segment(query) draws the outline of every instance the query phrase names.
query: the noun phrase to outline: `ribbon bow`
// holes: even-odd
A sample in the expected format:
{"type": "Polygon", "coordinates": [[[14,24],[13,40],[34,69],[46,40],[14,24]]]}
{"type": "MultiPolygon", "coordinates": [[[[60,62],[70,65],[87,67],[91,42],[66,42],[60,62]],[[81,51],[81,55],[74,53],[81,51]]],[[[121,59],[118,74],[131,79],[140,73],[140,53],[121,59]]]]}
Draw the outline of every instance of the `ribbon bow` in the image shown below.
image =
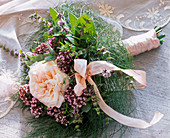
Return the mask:
{"type": "Polygon", "coordinates": [[[149,123],[143,120],[139,119],[132,118],[119,113],[106,104],[103,99],[98,89],[96,84],[94,82],[91,77],[92,75],[96,75],[102,73],[104,69],[105,70],[112,71],[112,70],[117,71],[121,71],[128,75],[133,77],[136,81],[135,86],[136,89],[141,89],[146,88],[146,73],[143,71],[139,70],[121,69],[114,65],[105,61],[96,61],[92,62],[87,65],[87,60],[83,59],[75,59],[74,62],[74,68],[77,73],[75,73],[76,83],[77,83],[75,87],[74,86],[74,90],[77,96],[81,96],[81,95],[83,91],[87,86],[86,85],[86,79],[90,84],[94,86],[94,89],[96,96],[100,99],[97,101],[100,107],[106,114],[120,123],[125,125],[128,126],[139,128],[146,128],[151,126],[159,121],[163,116],[164,115],[159,112],[156,112],[151,122],[149,123]]]}

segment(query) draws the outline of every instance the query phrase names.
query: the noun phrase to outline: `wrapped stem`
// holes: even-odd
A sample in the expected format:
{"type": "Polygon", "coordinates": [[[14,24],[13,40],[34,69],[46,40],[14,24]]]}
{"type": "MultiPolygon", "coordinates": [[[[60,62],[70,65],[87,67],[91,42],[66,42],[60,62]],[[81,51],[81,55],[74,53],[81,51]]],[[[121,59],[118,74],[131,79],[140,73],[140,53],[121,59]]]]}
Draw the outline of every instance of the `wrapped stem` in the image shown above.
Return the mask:
{"type": "Polygon", "coordinates": [[[130,37],[130,38],[123,40],[123,43],[124,45],[127,49],[129,53],[134,56],[134,55],[138,55],[147,51],[149,51],[158,47],[162,44],[163,44],[164,40],[160,40],[166,36],[164,35],[160,35],[160,37],[158,33],[163,29],[161,27],[157,29],[156,28],[151,30],[146,33],[139,35],[130,37]]]}

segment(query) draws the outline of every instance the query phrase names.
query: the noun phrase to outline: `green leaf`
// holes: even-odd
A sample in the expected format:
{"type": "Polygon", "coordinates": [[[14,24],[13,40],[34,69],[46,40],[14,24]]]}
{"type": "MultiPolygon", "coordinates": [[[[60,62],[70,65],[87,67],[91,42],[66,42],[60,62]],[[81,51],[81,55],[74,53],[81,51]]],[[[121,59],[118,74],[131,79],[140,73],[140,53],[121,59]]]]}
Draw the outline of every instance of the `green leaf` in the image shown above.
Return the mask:
{"type": "Polygon", "coordinates": [[[66,78],[64,78],[63,83],[64,85],[66,82],[66,78]]]}
{"type": "Polygon", "coordinates": [[[50,54],[49,52],[46,58],[45,57],[45,62],[52,61],[50,60],[55,60],[56,58],[56,53],[47,42],[47,45],[50,51],[50,54]]]}
{"type": "Polygon", "coordinates": [[[58,13],[57,13],[55,9],[54,11],[54,9],[50,7],[49,9],[50,13],[51,16],[55,24],[56,25],[59,20],[57,17],[58,13]]]}
{"type": "Polygon", "coordinates": [[[90,111],[91,107],[91,104],[89,103],[87,103],[87,105],[82,107],[81,110],[82,108],[82,112],[86,112],[86,113],[90,111]]]}
{"type": "Polygon", "coordinates": [[[160,44],[162,45],[164,41],[165,43],[165,40],[164,40],[160,40],[160,44]]]}
{"type": "Polygon", "coordinates": [[[94,24],[92,20],[88,15],[85,14],[80,17],[78,19],[75,26],[78,28],[82,27],[83,25],[86,27],[83,28],[84,32],[84,33],[88,33],[88,34],[93,36],[96,35],[97,35],[94,24]]]}
{"type": "Polygon", "coordinates": [[[27,66],[31,66],[34,62],[30,61],[26,61],[25,63],[27,66]]]}
{"type": "Polygon", "coordinates": [[[71,45],[71,43],[67,41],[64,41],[66,45],[71,45]]]}
{"type": "Polygon", "coordinates": [[[48,31],[44,33],[43,36],[46,41],[48,38],[52,38],[53,37],[49,35],[48,32],[48,31]]]}
{"type": "Polygon", "coordinates": [[[43,55],[47,56],[51,56],[51,54],[50,53],[46,53],[43,55]]]}
{"type": "Polygon", "coordinates": [[[47,43],[47,45],[50,51],[51,56],[56,56],[56,52],[52,49],[50,45],[47,43]]]}
{"type": "Polygon", "coordinates": [[[107,57],[106,60],[111,60],[115,58],[112,57],[107,57]]]}
{"type": "Polygon", "coordinates": [[[32,56],[30,56],[26,54],[27,56],[30,60],[29,61],[25,61],[25,64],[29,66],[31,66],[33,63],[38,62],[44,60],[44,55],[40,54],[32,56]]]}
{"type": "Polygon", "coordinates": [[[161,39],[165,37],[165,34],[159,36],[156,38],[161,39]]]}
{"type": "MultiPolygon", "coordinates": [[[[72,37],[78,40],[79,40],[81,39],[75,36],[69,36],[67,37],[72,37]]],[[[67,35],[66,34],[66,36],[67,36],[67,35]]]]}
{"type": "Polygon", "coordinates": [[[77,45],[78,45],[77,41],[72,37],[68,37],[67,35],[67,37],[72,44],[76,46],[77,45]]]}
{"type": "Polygon", "coordinates": [[[50,60],[55,60],[55,57],[53,56],[49,56],[45,58],[45,62],[52,61],[50,60]]]}
{"type": "Polygon", "coordinates": [[[91,100],[91,97],[90,97],[85,101],[88,102],[91,100]]]}
{"type": "Polygon", "coordinates": [[[45,58],[44,57],[42,54],[38,54],[33,56],[30,56],[26,54],[28,57],[32,62],[41,61],[45,58]]]}
{"type": "Polygon", "coordinates": [[[25,80],[29,80],[30,79],[28,75],[27,75],[25,79],[25,80]]]}
{"type": "Polygon", "coordinates": [[[63,35],[59,32],[58,32],[53,35],[54,36],[59,36],[63,35]]]}
{"type": "Polygon", "coordinates": [[[69,120],[69,125],[73,123],[74,123],[75,119],[74,117],[70,117],[69,120]]]}
{"type": "Polygon", "coordinates": [[[155,28],[157,27],[154,28],[156,32],[160,31],[162,28],[163,27],[159,27],[158,29],[155,28]]]}
{"type": "Polygon", "coordinates": [[[44,56],[41,54],[37,55],[34,56],[35,60],[36,61],[40,61],[44,60],[44,56]]]}
{"type": "Polygon", "coordinates": [[[76,16],[69,12],[69,18],[71,26],[71,28],[74,35],[75,33],[75,27],[77,20],[76,16]]]}

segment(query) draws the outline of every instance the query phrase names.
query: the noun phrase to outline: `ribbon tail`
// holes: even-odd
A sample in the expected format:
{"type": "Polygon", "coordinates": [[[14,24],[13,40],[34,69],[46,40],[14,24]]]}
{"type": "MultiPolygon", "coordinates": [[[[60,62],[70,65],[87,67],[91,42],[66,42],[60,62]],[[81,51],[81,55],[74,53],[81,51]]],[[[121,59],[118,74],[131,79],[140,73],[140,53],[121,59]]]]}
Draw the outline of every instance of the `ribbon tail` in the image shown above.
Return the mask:
{"type": "Polygon", "coordinates": [[[83,88],[84,90],[87,86],[86,85],[85,79],[80,75],[76,73],[75,72],[76,83],[77,83],[74,88],[74,92],[75,92],[77,96],[81,96],[82,92],[83,94],[83,88]]]}
{"type": "Polygon", "coordinates": [[[111,108],[111,107],[106,104],[103,99],[96,85],[92,79],[90,78],[92,77],[88,77],[88,79],[87,79],[90,84],[94,86],[95,93],[98,98],[99,98],[98,103],[101,109],[110,117],[122,124],[128,126],[137,128],[141,128],[144,129],[149,127],[158,122],[159,122],[159,121],[163,116],[164,115],[159,112],[156,112],[151,122],[149,123],[143,120],[130,117],[124,115],[119,113],[111,108]]]}
{"type": "Polygon", "coordinates": [[[123,69],[119,69],[122,71],[126,74],[133,77],[134,78],[136,82],[134,83],[135,85],[135,89],[142,89],[146,88],[146,72],[145,72],[141,70],[137,70],[123,69]]]}

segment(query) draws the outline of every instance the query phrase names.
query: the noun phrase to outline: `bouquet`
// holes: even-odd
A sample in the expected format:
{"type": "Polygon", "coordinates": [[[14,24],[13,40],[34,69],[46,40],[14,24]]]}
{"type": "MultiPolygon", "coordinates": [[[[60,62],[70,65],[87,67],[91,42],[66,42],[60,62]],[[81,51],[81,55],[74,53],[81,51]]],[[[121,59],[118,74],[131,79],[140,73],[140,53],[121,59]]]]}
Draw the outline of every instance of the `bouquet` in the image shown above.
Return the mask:
{"type": "MultiPolygon", "coordinates": [[[[31,15],[30,18],[34,19],[43,24],[43,34],[40,39],[35,42],[29,52],[20,51],[20,53],[14,50],[10,50],[4,47],[4,50],[9,51],[15,57],[20,56],[22,67],[22,75],[20,84],[18,89],[18,93],[11,98],[18,100],[20,106],[23,110],[28,109],[34,117],[30,122],[34,128],[28,136],[29,137],[36,137],[40,136],[51,137],[60,137],[77,136],[86,137],[90,136],[94,137],[102,135],[108,126],[109,123],[114,122],[120,125],[119,130],[123,126],[127,126],[141,128],[146,128],[158,122],[163,116],[160,112],[156,112],[153,120],[149,123],[139,119],[128,117],[133,110],[133,106],[131,100],[132,96],[131,89],[141,89],[146,87],[146,75],[144,71],[128,69],[126,68],[132,68],[131,63],[131,57],[129,53],[135,55],[157,47],[164,41],[158,41],[165,36],[158,36],[157,33],[162,29],[152,30],[147,35],[137,36],[134,38],[130,38],[121,42],[117,37],[111,36],[111,32],[104,32],[105,27],[101,33],[97,28],[102,22],[93,22],[92,18],[85,14],[84,14],[79,17],[70,12],[66,12],[62,14],[51,8],[49,9],[52,20],[48,21],[46,18],[38,16],[37,14],[31,15]],[[139,41],[135,38],[147,38],[145,40],[139,41]],[[135,53],[134,47],[142,50],[135,53]],[[102,37],[106,37],[106,42],[103,41],[102,37]],[[109,34],[107,39],[105,34],[109,34]],[[145,47],[141,44],[144,43],[145,47]],[[148,50],[148,44],[150,47],[148,50]]],[[[113,134],[117,131],[116,129],[113,134]]]]}

